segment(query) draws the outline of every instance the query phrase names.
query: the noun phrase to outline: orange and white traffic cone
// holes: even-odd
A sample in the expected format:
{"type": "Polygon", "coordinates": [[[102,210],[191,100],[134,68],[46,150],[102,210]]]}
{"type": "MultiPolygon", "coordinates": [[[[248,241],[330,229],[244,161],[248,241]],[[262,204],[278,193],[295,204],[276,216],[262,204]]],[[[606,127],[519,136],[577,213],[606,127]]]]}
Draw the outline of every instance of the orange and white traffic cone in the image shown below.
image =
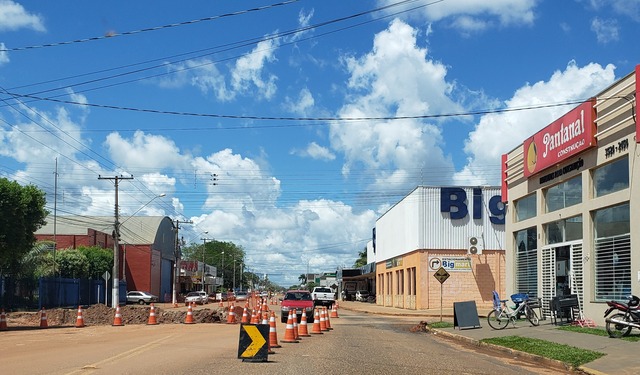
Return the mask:
{"type": "Polygon", "coordinates": [[[119,305],[116,305],[116,309],[114,319],[112,326],[122,326],[124,325],[122,319],[122,317],[119,305]]]}
{"type": "Polygon", "coordinates": [[[337,302],[332,305],[331,315],[330,313],[330,318],[339,318],[338,313],[337,306],[337,302]]]}
{"type": "Polygon", "coordinates": [[[242,324],[246,324],[250,322],[250,320],[248,312],[248,308],[245,306],[243,310],[243,312],[241,322],[242,324]]]}
{"type": "Polygon", "coordinates": [[[290,310],[289,313],[286,326],[285,335],[284,339],[280,341],[282,342],[289,343],[298,343],[299,341],[295,339],[295,334],[293,324],[292,310],[290,310]]]}
{"type": "Polygon", "coordinates": [[[83,316],[82,307],[80,306],[79,305],[77,313],[77,317],[75,325],[76,328],[80,328],[85,327],[83,316]]]}
{"type": "Polygon", "coordinates": [[[294,336],[296,340],[300,340],[301,338],[299,334],[298,327],[298,321],[297,314],[297,310],[294,309],[293,312],[293,320],[292,318],[294,331],[294,336]]]}
{"type": "Polygon", "coordinates": [[[327,330],[331,330],[333,329],[331,326],[328,308],[326,308],[325,306],[324,311],[326,326],[327,330]]]}
{"type": "Polygon", "coordinates": [[[270,328],[269,333],[269,344],[270,348],[279,348],[282,346],[278,344],[277,334],[276,323],[276,316],[274,311],[271,311],[271,314],[269,320],[269,324],[270,328]]]}
{"type": "Polygon", "coordinates": [[[44,308],[41,308],[40,315],[40,328],[47,328],[48,326],[47,317],[46,312],[44,308]]]}
{"type": "Polygon", "coordinates": [[[328,331],[326,324],[326,320],[325,315],[324,308],[320,308],[319,310],[320,320],[320,327],[321,331],[328,331]]]}
{"type": "Polygon", "coordinates": [[[313,322],[311,334],[323,334],[323,333],[320,326],[320,316],[317,308],[315,309],[314,310],[314,320],[313,322]]]}
{"type": "Polygon", "coordinates": [[[158,323],[156,317],[154,304],[152,303],[151,302],[150,309],[150,313],[147,325],[157,325],[158,323]]]}
{"type": "Polygon", "coordinates": [[[6,319],[6,315],[4,309],[1,309],[0,312],[0,331],[4,331],[8,330],[8,327],[6,319]]]}
{"type": "Polygon", "coordinates": [[[227,324],[235,324],[237,323],[236,319],[235,308],[234,304],[232,303],[228,311],[227,324]]]}
{"type": "Polygon", "coordinates": [[[195,321],[193,317],[193,311],[192,304],[189,304],[188,307],[187,314],[185,319],[184,324],[195,324],[195,321]]]}
{"type": "Polygon", "coordinates": [[[309,337],[311,336],[308,331],[307,317],[305,311],[302,311],[301,321],[298,327],[298,333],[299,337],[309,337]]]}
{"type": "Polygon", "coordinates": [[[269,313],[267,311],[263,311],[265,312],[262,312],[262,319],[261,324],[269,324],[269,313]]]}

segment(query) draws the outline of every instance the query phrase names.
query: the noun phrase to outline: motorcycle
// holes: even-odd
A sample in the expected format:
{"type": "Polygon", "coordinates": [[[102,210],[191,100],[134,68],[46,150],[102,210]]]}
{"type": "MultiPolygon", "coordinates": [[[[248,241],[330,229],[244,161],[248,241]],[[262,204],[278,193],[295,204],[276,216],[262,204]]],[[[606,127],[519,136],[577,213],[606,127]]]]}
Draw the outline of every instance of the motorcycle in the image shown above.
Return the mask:
{"type": "Polygon", "coordinates": [[[628,336],[632,328],[640,329],[640,298],[634,295],[630,295],[627,303],[620,302],[612,300],[607,302],[608,308],[604,314],[606,325],[606,330],[611,338],[619,338],[624,336],[628,336]],[[608,318],[606,317],[614,311],[619,311],[608,318]]]}

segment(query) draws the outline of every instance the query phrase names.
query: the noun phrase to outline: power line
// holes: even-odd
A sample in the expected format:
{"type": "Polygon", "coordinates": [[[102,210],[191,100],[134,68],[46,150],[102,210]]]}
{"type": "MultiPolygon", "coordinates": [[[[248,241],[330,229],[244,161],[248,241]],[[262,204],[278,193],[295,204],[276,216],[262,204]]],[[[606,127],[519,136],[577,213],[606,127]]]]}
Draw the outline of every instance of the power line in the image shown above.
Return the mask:
{"type": "Polygon", "coordinates": [[[22,51],[26,50],[60,46],[95,41],[114,38],[122,36],[133,35],[148,32],[188,25],[229,17],[241,15],[286,5],[300,1],[298,0],[290,0],[282,2],[234,12],[187,21],[180,22],[135,30],[120,33],[114,32],[110,32],[104,35],[67,41],[36,45],[11,48],[4,48],[0,49],[0,52],[22,51]]]}

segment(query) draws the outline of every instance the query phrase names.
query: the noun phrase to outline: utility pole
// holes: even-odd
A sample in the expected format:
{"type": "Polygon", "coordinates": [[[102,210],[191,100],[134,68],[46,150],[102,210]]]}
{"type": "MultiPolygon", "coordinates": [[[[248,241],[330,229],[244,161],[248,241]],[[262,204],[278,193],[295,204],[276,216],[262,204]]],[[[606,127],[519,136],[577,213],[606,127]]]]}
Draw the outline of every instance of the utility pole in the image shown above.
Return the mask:
{"type": "MultiPolygon", "coordinates": [[[[202,276],[201,274],[202,280],[202,291],[205,291],[205,261],[206,247],[206,243],[207,241],[211,241],[213,239],[205,238],[200,238],[203,242],[202,262],[203,263],[202,268],[202,276]]],[[[205,231],[204,234],[208,234],[208,231],[205,231]]]]}
{"type": "Polygon", "coordinates": [[[179,265],[181,254],[179,235],[180,224],[193,224],[192,220],[185,221],[175,220],[175,230],[174,265],[174,276],[172,292],[172,304],[177,307],[177,284],[179,277],[179,265]]]}
{"type": "Polygon", "coordinates": [[[119,232],[120,228],[119,219],[118,194],[119,180],[132,180],[134,176],[128,177],[119,176],[111,177],[103,177],[99,175],[99,180],[106,179],[115,181],[115,216],[113,236],[114,242],[114,260],[112,280],[112,307],[117,308],[119,304],[119,236],[120,236],[119,232]]]}

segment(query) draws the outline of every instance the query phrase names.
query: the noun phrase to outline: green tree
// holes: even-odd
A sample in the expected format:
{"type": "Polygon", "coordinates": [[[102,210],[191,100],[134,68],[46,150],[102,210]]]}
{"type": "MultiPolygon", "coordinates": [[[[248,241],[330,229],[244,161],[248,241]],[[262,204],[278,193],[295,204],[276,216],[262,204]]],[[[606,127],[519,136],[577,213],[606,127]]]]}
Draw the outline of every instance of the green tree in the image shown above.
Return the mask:
{"type": "Polygon", "coordinates": [[[183,247],[182,252],[182,258],[188,260],[204,262],[217,268],[218,277],[223,277],[223,288],[228,289],[232,288],[235,274],[236,288],[240,287],[240,279],[246,286],[247,278],[241,276],[242,268],[240,265],[245,263],[245,251],[241,246],[237,245],[232,242],[212,240],[207,241],[202,244],[193,244],[183,247]]]}
{"type": "Polygon", "coordinates": [[[33,249],[36,242],[35,232],[41,227],[46,224],[45,219],[48,213],[44,208],[46,201],[44,192],[32,185],[22,186],[5,178],[0,178],[0,224],[0,273],[16,276],[21,273],[21,261],[26,254],[33,249]]]}
{"type": "Polygon", "coordinates": [[[366,265],[367,263],[367,249],[366,247],[362,250],[364,251],[358,252],[358,254],[359,258],[355,261],[353,266],[354,268],[358,268],[366,265]]]}
{"type": "Polygon", "coordinates": [[[59,271],[60,277],[67,278],[85,278],[88,276],[89,266],[89,262],[86,256],[81,252],[76,249],[66,249],[57,252],[56,257],[56,261],[59,271]]]}
{"type": "Polygon", "coordinates": [[[91,279],[100,279],[105,272],[107,271],[111,272],[113,267],[113,250],[109,249],[105,249],[98,246],[93,246],[89,247],[83,246],[78,247],[78,251],[84,255],[88,262],[88,268],[86,276],[91,279]]]}

